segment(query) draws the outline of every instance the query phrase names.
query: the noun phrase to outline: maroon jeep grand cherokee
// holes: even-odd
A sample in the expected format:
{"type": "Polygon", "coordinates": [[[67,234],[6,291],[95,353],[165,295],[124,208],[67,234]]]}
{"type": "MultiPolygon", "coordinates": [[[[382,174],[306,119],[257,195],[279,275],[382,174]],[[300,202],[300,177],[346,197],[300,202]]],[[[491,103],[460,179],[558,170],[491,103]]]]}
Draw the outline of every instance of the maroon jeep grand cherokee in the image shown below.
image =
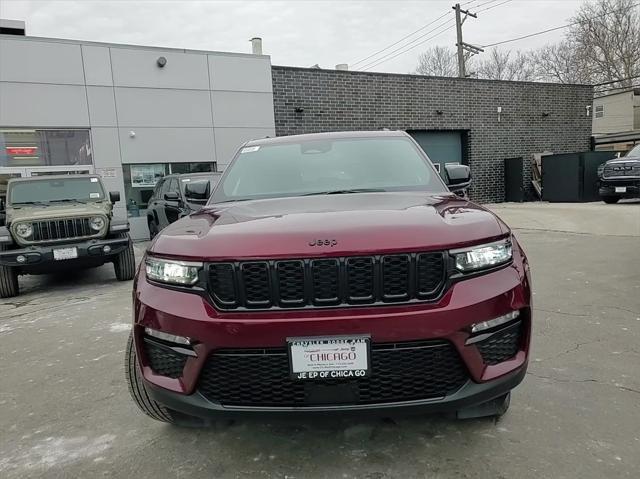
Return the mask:
{"type": "Polygon", "coordinates": [[[134,325],[126,356],[127,375],[133,399],[148,416],[166,422],[200,422],[226,414],[356,411],[392,412],[455,411],[460,418],[503,414],[509,405],[510,391],[523,379],[527,365],[531,323],[529,267],[525,255],[508,228],[496,215],[452,193],[468,187],[469,175],[467,166],[446,165],[449,189],[419,146],[406,133],[381,131],[306,135],[251,141],[244,145],[224,174],[206,207],[164,229],[150,246],[134,286],[134,325]]]}

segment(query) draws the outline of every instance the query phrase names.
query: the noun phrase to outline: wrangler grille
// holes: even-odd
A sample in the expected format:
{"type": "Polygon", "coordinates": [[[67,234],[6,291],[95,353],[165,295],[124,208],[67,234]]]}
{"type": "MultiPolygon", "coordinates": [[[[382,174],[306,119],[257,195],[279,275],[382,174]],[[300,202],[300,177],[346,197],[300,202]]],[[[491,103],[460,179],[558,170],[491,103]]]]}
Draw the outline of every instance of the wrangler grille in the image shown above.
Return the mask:
{"type": "Polygon", "coordinates": [[[214,263],[208,264],[209,291],[217,307],[228,310],[316,307],[394,303],[405,303],[415,301],[430,301],[438,298],[445,284],[445,258],[442,252],[399,254],[390,255],[320,259],[298,259],[275,261],[257,261],[214,263]]]}
{"type": "Polygon", "coordinates": [[[90,238],[90,237],[99,236],[100,232],[97,232],[90,227],[90,217],[77,217],[79,218],[55,219],[36,221],[31,223],[33,230],[32,237],[25,241],[32,242],[42,242],[62,240],[90,238]]]}

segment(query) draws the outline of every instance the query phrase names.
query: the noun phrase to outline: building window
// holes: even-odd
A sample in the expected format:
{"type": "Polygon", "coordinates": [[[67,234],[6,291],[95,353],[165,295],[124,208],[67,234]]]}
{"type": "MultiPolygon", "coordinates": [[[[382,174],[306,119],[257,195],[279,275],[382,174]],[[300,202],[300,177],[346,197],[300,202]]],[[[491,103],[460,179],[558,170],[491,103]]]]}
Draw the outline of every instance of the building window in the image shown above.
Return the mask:
{"type": "Polygon", "coordinates": [[[598,105],[596,106],[595,107],[595,117],[598,118],[603,118],[604,116],[604,105],[598,105]]]}
{"type": "Polygon", "coordinates": [[[165,163],[143,164],[129,164],[123,165],[123,175],[128,216],[132,217],[145,216],[148,205],[148,201],[151,196],[159,180],[169,174],[178,174],[216,171],[216,162],[198,162],[196,163],[165,163]]]}
{"type": "Polygon", "coordinates": [[[45,130],[23,129],[0,129],[0,167],[32,167],[82,165],[93,165],[89,130],[45,130]]]}

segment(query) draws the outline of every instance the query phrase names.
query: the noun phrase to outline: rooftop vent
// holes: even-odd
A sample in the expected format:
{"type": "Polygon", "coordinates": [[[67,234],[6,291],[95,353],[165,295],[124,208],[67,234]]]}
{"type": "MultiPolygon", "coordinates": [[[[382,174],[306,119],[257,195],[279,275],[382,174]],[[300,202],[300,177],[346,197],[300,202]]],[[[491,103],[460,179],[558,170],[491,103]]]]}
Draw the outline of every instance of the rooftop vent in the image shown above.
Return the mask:
{"type": "Polygon", "coordinates": [[[258,37],[254,37],[250,39],[250,40],[252,44],[252,54],[257,55],[261,55],[263,54],[262,45],[262,38],[258,37]]]}

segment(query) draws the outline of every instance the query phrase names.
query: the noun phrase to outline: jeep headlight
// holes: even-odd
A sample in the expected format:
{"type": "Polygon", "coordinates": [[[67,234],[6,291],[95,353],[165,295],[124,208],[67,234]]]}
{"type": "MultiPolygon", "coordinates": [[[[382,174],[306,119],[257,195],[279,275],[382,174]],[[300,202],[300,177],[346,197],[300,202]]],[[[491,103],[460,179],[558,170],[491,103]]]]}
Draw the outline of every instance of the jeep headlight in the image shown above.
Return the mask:
{"type": "Polygon", "coordinates": [[[197,262],[189,262],[161,259],[147,256],[145,265],[147,277],[151,280],[169,284],[182,285],[194,285],[198,280],[198,273],[204,264],[197,262]]]}
{"type": "Polygon", "coordinates": [[[506,239],[496,242],[462,249],[452,250],[450,253],[454,256],[456,269],[462,272],[470,272],[500,265],[509,262],[512,258],[512,245],[510,239],[506,239]]]}
{"type": "Polygon", "coordinates": [[[18,236],[25,239],[31,236],[33,232],[33,228],[31,224],[25,223],[20,223],[15,227],[15,231],[18,236]]]}
{"type": "Polygon", "coordinates": [[[105,225],[105,219],[99,216],[95,216],[90,219],[90,227],[95,231],[99,231],[103,229],[105,225]]]}

